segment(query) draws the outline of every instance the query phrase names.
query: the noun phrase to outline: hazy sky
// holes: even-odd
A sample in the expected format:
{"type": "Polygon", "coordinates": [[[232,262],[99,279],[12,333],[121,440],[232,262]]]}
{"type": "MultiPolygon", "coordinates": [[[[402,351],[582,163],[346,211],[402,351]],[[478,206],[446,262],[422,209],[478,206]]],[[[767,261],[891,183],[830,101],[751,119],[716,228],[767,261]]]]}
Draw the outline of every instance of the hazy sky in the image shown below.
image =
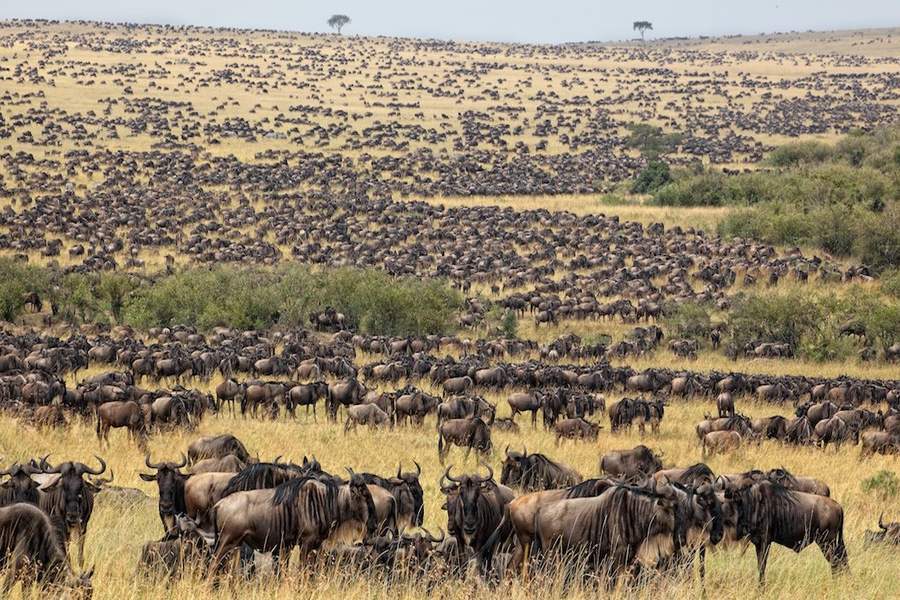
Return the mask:
{"type": "Polygon", "coordinates": [[[649,20],[655,25],[651,37],[686,36],[896,26],[900,25],[900,0],[621,0],[381,0],[148,0],[141,2],[126,0],[0,0],[0,18],[24,17],[270,28],[303,31],[326,31],[325,19],[334,12],[348,14],[353,20],[344,33],[480,40],[549,42],[596,40],[619,40],[634,37],[631,25],[634,20],[649,20]]]}

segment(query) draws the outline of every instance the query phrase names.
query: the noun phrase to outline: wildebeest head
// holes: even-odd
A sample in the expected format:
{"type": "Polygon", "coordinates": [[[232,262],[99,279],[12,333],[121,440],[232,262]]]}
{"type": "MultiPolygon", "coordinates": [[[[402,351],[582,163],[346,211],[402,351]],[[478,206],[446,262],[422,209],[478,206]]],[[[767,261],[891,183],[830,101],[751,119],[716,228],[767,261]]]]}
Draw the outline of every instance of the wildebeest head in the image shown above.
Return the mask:
{"type": "Polygon", "coordinates": [[[392,493],[397,500],[399,507],[409,506],[412,510],[414,526],[421,527],[424,521],[424,492],[419,480],[421,473],[421,467],[415,460],[416,472],[402,472],[402,464],[398,465],[397,476],[388,480],[392,487],[392,493]]]}
{"type": "Polygon", "coordinates": [[[518,486],[524,478],[529,465],[527,451],[524,447],[523,452],[519,453],[515,451],[510,452],[508,444],[505,449],[505,458],[501,473],[501,484],[511,486],[518,486]]]}
{"type": "Polygon", "coordinates": [[[883,520],[883,512],[879,517],[878,525],[880,530],[876,532],[868,531],[865,532],[865,543],[885,543],[889,544],[900,545],[900,522],[894,522],[885,524],[883,520]]]}
{"type": "Polygon", "coordinates": [[[9,476],[8,480],[0,484],[0,505],[6,505],[23,502],[37,505],[39,497],[37,488],[39,484],[32,479],[30,475],[41,473],[40,469],[31,464],[23,464],[15,463],[7,469],[0,471],[0,476],[9,476]]]}
{"type": "Polygon", "coordinates": [[[713,544],[718,544],[724,536],[724,516],[721,504],[715,493],[715,487],[709,483],[705,483],[694,488],[690,487],[683,488],[687,494],[687,505],[689,522],[687,527],[698,529],[709,536],[709,541],[713,544]]]}
{"type": "Polygon", "coordinates": [[[466,475],[456,478],[450,475],[451,467],[447,467],[443,477],[456,484],[457,501],[455,505],[457,517],[461,516],[462,532],[465,539],[470,539],[476,534],[479,521],[479,507],[485,486],[493,480],[493,469],[487,465],[488,474],[485,478],[477,475],[466,475]]]}
{"type": "Polygon", "coordinates": [[[350,479],[348,483],[349,495],[349,503],[347,507],[349,511],[347,517],[362,523],[366,524],[366,539],[372,536],[376,533],[377,527],[377,515],[373,499],[365,480],[361,475],[354,473],[349,467],[347,470],[350,475],[350,479]]]}
{"type": "Polygon", "coordinates": [[[187,465],[187,458],[183,453],[181,463],[170,462],[152,463],[149,454],[145,456],[145,465],[149,468],[157,471],[151,474],[139,473],[140,478],[145,481],[156,481],[159,493],[159,511],[164,527],[168,531],[176,526],[175,515],[184,510],[183,501],[183,488],[188,476],[179,471],[187,465]]]}
{"type": "Polygon", "coordinates": [[[43,491],[52,492],[60,491],[60,506],[67,525],[72,526],[82,524],[82,507],[86,495],[101,491],[98,486],[84,479],[84,475],[100,475],[106,471],[107,465],[103,459],[95,456],[100,464],[100,468],[95,470],[80,462],[64,462],[54,467],[46,462],[46,456],[41,462],[41,466],[44,473],[51,474],[57,474],[61,476],[45,487],[43,491]]]}

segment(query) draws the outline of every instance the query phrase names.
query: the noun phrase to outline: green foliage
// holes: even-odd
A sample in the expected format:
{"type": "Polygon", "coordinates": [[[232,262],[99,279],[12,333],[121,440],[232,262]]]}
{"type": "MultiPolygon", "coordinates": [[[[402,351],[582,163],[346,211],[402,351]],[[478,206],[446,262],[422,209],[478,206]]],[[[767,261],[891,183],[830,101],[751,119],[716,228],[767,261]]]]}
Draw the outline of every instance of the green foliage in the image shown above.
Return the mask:
{"type": "Polygon", "coordinates": [[[772,151],[767,158],[769,163],[777,167],[794,167],[804,165],[818,164],[827,161],[832,157],[833,153],[832,147],[822,142],[814,141],[803,141],[786,144],[779,147],[772,151]]]}
{"type": "Polygon", "coordinates": [[[45,270],[4,257],[0,259],[0,320],[7,321],[13,321],[20,316],[24,309],[26,293],[35,292],[43,296],[49,288],[49,276],[45,270]]]}
{"type": "Polygon", "coordinates": [[[798,348],[802,338],[810,332],[816,330],[821,322],[823,314],[822,307],[811,299],[807,294],[799,291],[792,291],[787,293],[769,294],[751,294],[738,296],[729,314],[728,320],[732,346],[742,349],[746,343],[758,341],[787,343],[798,348]]]}
{"type": "Polygon", "coordinates": [[[881,470],[874,475],[862,481],[861,486],[862,490],[868,494],[874,494],[878,496],[880,500],[888,500],[897,497],[900,492],[900,479],[893,471],[881,470]]]}
{"type": "Polygon", "coordinates": [[[882,273],[880,279],[882,291],[892,297],[900,299],[900,268],[896,267],[882,273]]]}
{"type": "Polygon", "coordinates": [[[895,268],[900,265],[900,203],[894,203],[880,215],[868,214],[856,221],[856,236],[854,244],[855,253],[863,263],[878,271],[889,268],[895,268]]]}
{"type": "Polygon", "coordinates": [[[664,319],[670,337],[695,339],[702,342],[708,337],[711,330],[711,322],[709,313],[701,304],[694,302],[677,303],[664,319]]]}
{"type": "Polygon", "coordinates": [[[657,160],[652,160],[647,165],[639,174],[633,183],[631,189],[631,193],[641,194],[652,193],[668,183],[672,180],[671,172],[668,164],[663,161],[657,160]]]}
{"type": "Polygon", "coordinates": [[[653,159],[661,155],[673,152],[681,142],[683,136],[678,133],[664,133],[660,127],[644,124],[631,124],[626,127],[631,131],[626,141],[626,147],[638,149],[646,157],[653,159]]]}
{"type": "Polygon", "coordinates": [[[516,313],[510,310],[507,310],[504,315],[500,325],[501,330],[505,337],[512,339],[517,338],[518,325],[518,321],[516,313]]]}
{"type": "Polygon", "coordinates": [[[462,302],[460,295],[441,281],[393,277],[381,271],[346,268],[316,272],[302,266],[287,266],[276,270],[223,267],[207,270],[190,270],[172,275],[138,291],[125,311],[126,320],[138,327],[165,326],[179,323],[193,324],[205,330],[220,325],[242,328],[264,328],[277,323],[292,326],[308,326],[309,314],[329,306],[347,316],[349,323],[365,333],[388,335],[405,335],[443,333],[451,329],[454,317],[462,302]]]}

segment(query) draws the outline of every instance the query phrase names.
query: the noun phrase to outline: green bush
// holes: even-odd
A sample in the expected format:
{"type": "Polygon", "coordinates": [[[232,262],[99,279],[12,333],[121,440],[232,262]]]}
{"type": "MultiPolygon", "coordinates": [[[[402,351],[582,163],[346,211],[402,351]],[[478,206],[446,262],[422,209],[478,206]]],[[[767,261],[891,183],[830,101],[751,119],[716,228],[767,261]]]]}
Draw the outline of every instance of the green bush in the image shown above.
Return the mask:
{"type": "Polygon", "coordinates": [[[874,475],[862,481],[861,486],[863,491],[868,494],[875,494],[882,500],[888,500],[897,497],[900,492],[900,478],[891,471],[885,470],[880,470],[874,475]]]}
{"type": "Polygon", "coordinates": [[[711,321],[708,311],[701,305],[695,302],[685,302],[676,305],[671,309],[663,320],[669,332],[670,337],[695,339],[702,342],[708,337],[711,330],[711,321]]]}
{"type": "Polygon", "coordinates": [[[10,258],[2,257],[0,261],[0,320],[12,322],[22,314],[25,304],[25,298],[28,293],[35,292],[42,297],[46,294],[50,286],[49,273],[44,269],[16,261],[10,258]]]}
{"type": "Polygon", "coordinates": [[[658,160],[654,160],[649,162],[645,168],[640,173],[633,183],[631,189],[631,193],[642,194],[653,193],[672,180],[671,172],[669,166],[666,162],[658,160]]]}
{"type": "Polygon", "coordinates": [[[772,294],[752,294],[740,295],[736,298],[728,316],[729,331],[731,332],[731,346],[740,349],[748,343],[758,341],[787,343],[798,349],[802,339],[816,331],[823,319],[822,306],[813,300],[805,293],[791,291],[772,294]]]}
{"type": "Polygon", "coordinates": [[[869,214],[857,221],[856,226],[857,230],[854,246],[855,254],[861,262],[878,271],[890,268],[896,268],[900,263],[900,203],[894,203],[880,215],[869,214]]]}
{"type": "Polygon", "coordinates": [[[882,291],[891,296],[900,299],[900,269],[896,267],[882,273],[880,279],[882,291]]]}
{"type": "Polygon", "coordinates": [[[645,157],[652,158],[674,151],[681,142],[683,136],[678,133],[663,133],[661,128],[647,124],[632,124],[628,126],[630,133],[626,141],[626,145],[631,148],[637,148],[645,157]]]}
{"type": "Polygon", "coordinates": [[[818,141],[803,141],[782,145],[771,152],[768,157],[768,162],[774,166],[779,167],[794,167],[802,165],[817,164],[827,161],[831,158],[833,152],[831,146],[818,141]]]}

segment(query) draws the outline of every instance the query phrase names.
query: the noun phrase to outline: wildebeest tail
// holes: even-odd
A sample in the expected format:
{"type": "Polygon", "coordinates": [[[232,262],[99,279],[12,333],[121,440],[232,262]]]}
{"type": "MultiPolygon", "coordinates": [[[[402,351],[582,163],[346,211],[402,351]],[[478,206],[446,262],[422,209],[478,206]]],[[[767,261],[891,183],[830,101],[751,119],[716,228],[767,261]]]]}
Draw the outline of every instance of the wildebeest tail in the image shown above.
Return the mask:
{"type": "Polygon", "coordinates": [[[99,405],[96,410],[97,417],[95,431],[98,438],[98,440],[101,436],[101,419],[99,411],[99,405]]]}
{"type": "Polygon", "coordinates": [[[494,550],[497,545],[505,543],[509,540],[513,532],[513,528],[507,503],[504,507],[501,521],[485,542],[481,549],[479,558],[481,566],[483,572],[490,567],[493,561],[494,550]]]}

